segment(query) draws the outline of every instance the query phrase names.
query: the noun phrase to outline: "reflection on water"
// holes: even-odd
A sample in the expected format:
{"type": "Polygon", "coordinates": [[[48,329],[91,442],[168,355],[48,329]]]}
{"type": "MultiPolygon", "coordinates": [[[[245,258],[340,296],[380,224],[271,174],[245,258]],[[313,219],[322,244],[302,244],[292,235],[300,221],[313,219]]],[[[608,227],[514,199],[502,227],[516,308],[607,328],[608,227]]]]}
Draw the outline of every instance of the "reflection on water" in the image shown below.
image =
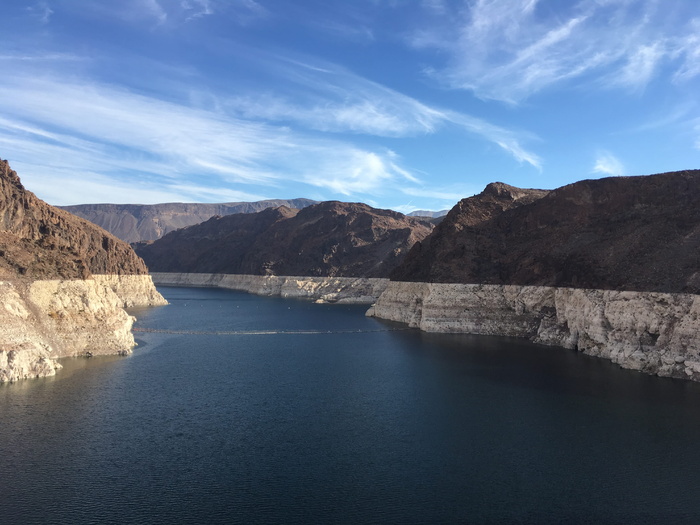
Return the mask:
{"type": "Polygon", "coordinates": [[[285,523],[334,522],[357,523],[696,523],[700,517],[700,446],[700,384],[647,376],[571,351],[500,338],[384,331],[367,332],[390,325],[364,317],[364,307],[265,298],[222,290],[164,288],[170,306],[135,311],[140,326],[161,329],[210,331],[257,330],[360,330],[354,333],[205,336],[141,333],[133,356],[63,360],[64,369],[52,378],[0,386],[0,516],[8,523],[285,523]]]}

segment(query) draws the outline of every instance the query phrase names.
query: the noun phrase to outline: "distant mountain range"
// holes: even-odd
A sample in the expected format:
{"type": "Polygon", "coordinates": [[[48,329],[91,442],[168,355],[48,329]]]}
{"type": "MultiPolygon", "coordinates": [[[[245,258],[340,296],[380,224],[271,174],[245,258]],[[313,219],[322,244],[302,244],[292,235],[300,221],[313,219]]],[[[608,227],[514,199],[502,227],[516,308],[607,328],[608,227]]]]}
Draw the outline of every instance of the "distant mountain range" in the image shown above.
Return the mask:
{"type": "Polygon", "coordinates": [[[135,250],[145,261],[151,271],[160,272],[213,273],[326,277],[386,277],[400,262],[413,244],[425,238],[433,228],[429,222],[389,210],[374,209],[365,204],[328,201],[309,206],[300,210],[286,207],[270,208],[254,214],[237,214],[213,217],[204,223],[173,231],[156,241],[133,243],[135,250]]]}
{"type": "Polygon", "coordinates": [[[283,206],[295,209],[301,209],[317,202],[309,199],[299,198],[290,200],[278,199],[250,202],[214,203],[169,203],[149,205],[125,204],[90,204],[67,206],[61,208],[100,226],[117,237],[129,243],[145,240],[156,240],[171,231],[203,222],[217,215],[222,216],[239,213],[255,213],[265,209],[283,206]]]}
{"type": "Polygon", "coordinates": [[[450,211],[446,209],[446,210],[435,211],[421,210],[416,210],[406,215],[417,217],[422,217],[437,218],[445,216],[450,211]]]}

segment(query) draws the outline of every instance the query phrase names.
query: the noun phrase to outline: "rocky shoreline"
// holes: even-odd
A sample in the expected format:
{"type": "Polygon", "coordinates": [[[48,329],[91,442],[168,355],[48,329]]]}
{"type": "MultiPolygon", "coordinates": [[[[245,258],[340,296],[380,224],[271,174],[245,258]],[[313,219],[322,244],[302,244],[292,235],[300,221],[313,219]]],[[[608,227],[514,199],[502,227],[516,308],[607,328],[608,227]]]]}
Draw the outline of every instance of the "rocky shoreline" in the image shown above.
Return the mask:
{"type": "Polygon", "coordinates": [[[300,298],[332,303],[373,304],[389,284],[388,279],[380,278],[332,277],[276,276],[199,273],[178,273],[152,272],[151,277],[156,285],[207,287],[217,287],[247,292],[264,296],[279,296],[287,298],[300,298]]]}
{"type": "Polygon", "coordinates": [[[653,292],[639,292],[536,286],[431,283],[392,281],[366,315],[404,323],[428,332],[447,332],[522,337],[534,342],[577,350],[589,355],[609,359],[623,367],[661,376],[700,381],[700,295],[653,292]]]}
{"type": "Polygon", "coordinates": [[[149,275],[95,275],[87,279],[54,279],[27,281],[17,280],[0,281],[0,302],[4,306],[0,311],[0,382],[15,381],[22,379],[52,376],[62,367],[56,360],[63,357],[123,354],[130,354],[135,343],[131,329],[135,319],[125,311],[124,307],[164,305],[168,303],[155,289],[149,275]]]}
{"type": "Polygon", "coordinates": [[[577,350],[589,355],[608,359],[622,367],[660,376],[700,381],[700,295],[672,293],[623,291],[537,286],[433,283],[390,281],[385,279],[270,276],[219,274],[152,273],[154,284],[175,286],[218,287],[262,295],[342,303],[372,304],[366,315],[405,324],[429,332],[458,333],[519,337],[538,343],[577,350]]]}

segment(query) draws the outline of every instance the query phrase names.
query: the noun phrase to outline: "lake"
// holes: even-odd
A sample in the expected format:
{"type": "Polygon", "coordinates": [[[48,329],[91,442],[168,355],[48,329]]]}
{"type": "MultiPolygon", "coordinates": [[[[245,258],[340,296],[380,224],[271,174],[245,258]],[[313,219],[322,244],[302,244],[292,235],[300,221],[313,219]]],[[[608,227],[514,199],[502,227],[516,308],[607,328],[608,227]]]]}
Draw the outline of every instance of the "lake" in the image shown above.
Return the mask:
{"type": "Polygon", "coordinates": [[[700,523],[700,384],[648,376],[576,352],[504,338],[422,333],[364,316],[365,306],[325,304],[256,296],[219,289],[159,288],[171,305],[133,311],[139,328],[163,332],[136,332],[139,345],[129,357],[68,358],[56,377],[0,385],[0,523],[47,523],[545,523],[700,523]]]}

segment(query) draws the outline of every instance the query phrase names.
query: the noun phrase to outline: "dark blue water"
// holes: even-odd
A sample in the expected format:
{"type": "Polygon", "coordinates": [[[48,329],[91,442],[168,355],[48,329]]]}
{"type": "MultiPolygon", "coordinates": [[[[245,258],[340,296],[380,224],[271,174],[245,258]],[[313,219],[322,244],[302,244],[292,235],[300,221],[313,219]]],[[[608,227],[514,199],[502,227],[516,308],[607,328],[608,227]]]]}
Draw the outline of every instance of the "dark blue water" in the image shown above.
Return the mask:
{"type": "Polygon", "coordinates": [[[365,308],[258,297],[224,290],[163,288],[171,305],[137,312],[140,327],[197,331],[316,330],[326,333],[259,335],[190,335],[143,333],[132,357],[69,359],[57,377],[0,386],[0,523],[700,523],[700,384],[651,377],[569,351],[498,338],[422,334],[416,331],[385,331],[395,326],[363,317],[365,308]]]}

